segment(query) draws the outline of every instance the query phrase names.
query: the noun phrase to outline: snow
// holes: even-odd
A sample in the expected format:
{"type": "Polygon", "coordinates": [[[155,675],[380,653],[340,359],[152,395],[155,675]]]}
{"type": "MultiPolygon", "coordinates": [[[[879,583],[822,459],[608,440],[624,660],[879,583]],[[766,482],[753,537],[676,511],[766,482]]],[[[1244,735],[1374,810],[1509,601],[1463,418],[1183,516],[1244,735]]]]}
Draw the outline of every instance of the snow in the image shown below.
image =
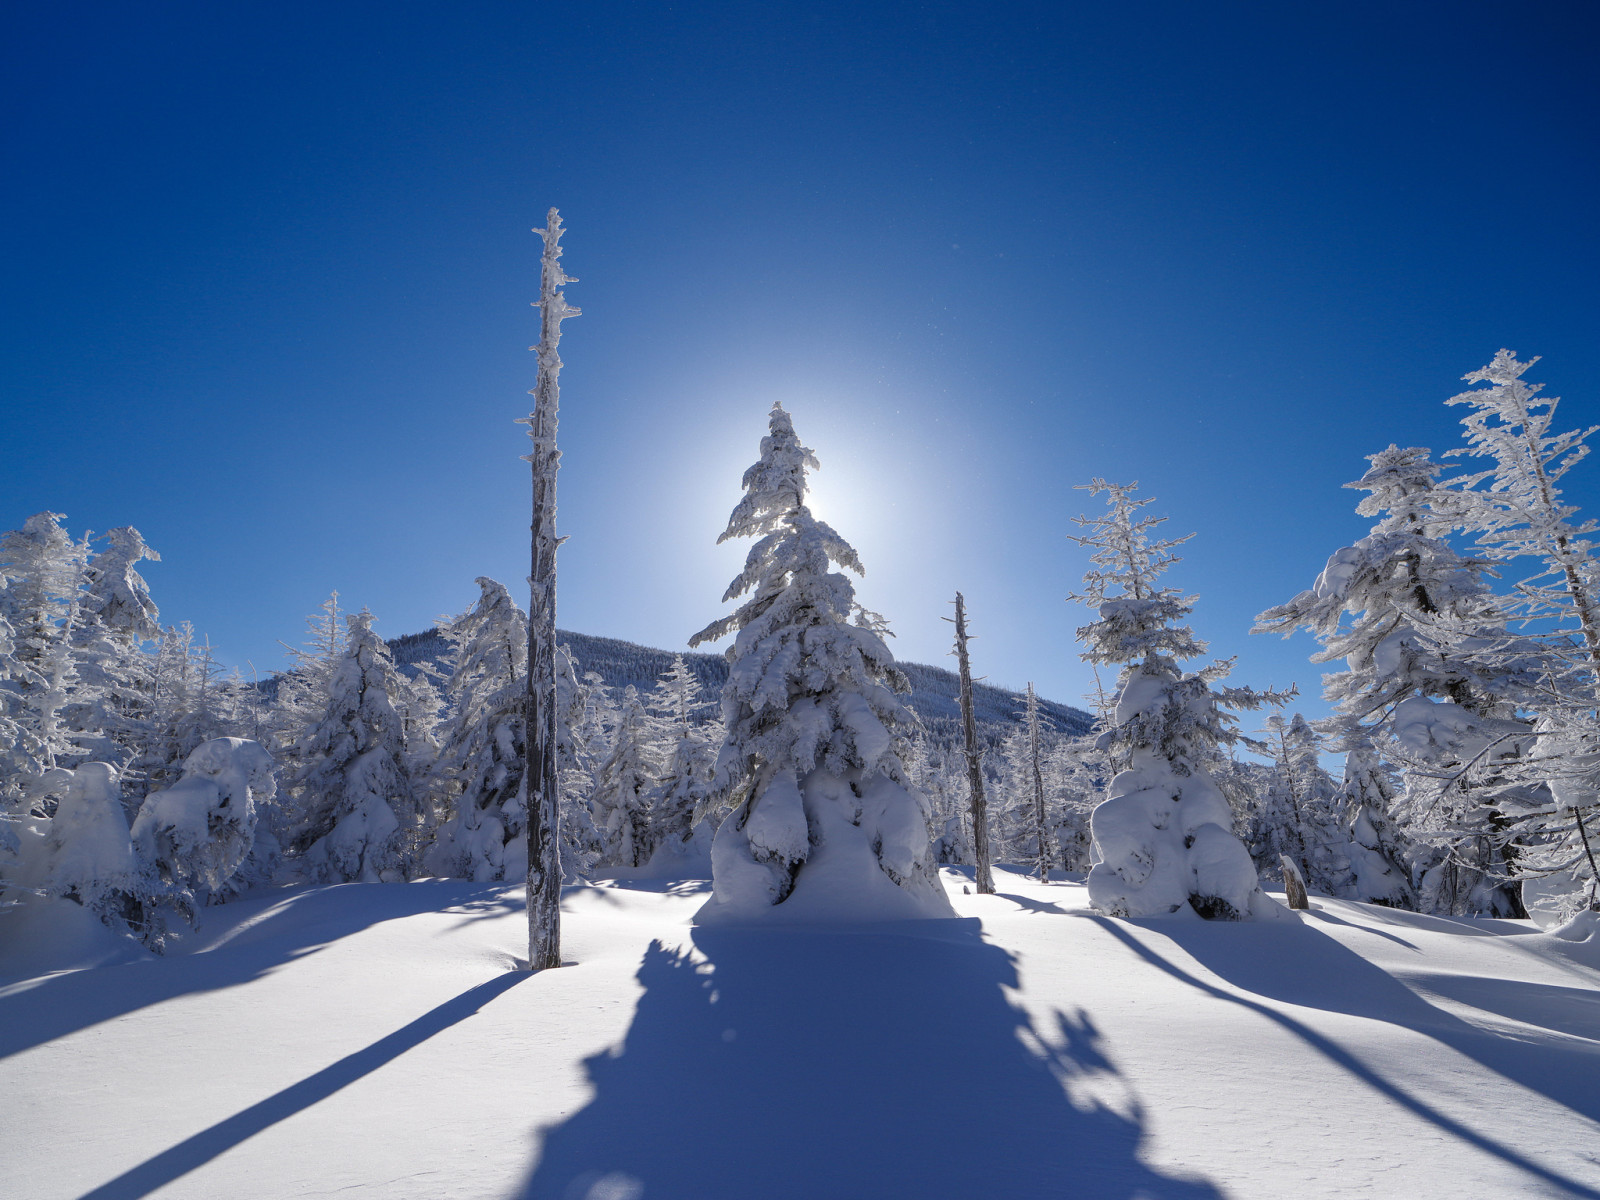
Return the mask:
{"type": "Polygon", "coordinates": [[[32,1200],[120,1197],[559,1198],[1073,1196],[1236,1200],[1600,1196],[1600,963],[1579,959],[1597,940],[1595,919],[1559,938],[1520,921],[1434,917],[1315,897],[1312,910],[1272,922],[1120,921],[1093,914],[1077,882],[1039,883],[1001,866],[996,896],[962,895],[962,874],[941,873],[961,920],[782,926],[693,926],[706,882],[620,879],[564,889],[566,968],[532,975],[515,969],[527,935],[519,888],[450,881],[288,888],[214,908],[166,956],[92,965],[74,949],[46,974],[34,940],[25,954],[0,916],[0,1020],[0,1068],[15,1119],[0,1127],[0,1191],[32,1200]]]}

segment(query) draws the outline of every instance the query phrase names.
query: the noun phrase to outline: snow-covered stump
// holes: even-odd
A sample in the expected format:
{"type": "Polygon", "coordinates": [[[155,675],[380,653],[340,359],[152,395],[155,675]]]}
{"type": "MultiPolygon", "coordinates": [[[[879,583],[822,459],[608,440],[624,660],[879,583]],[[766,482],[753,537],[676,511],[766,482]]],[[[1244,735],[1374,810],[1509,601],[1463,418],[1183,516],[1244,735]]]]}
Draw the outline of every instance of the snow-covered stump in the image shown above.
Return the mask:
{"type": "Polygon", "coordinates": [[[1295,910],[1309,910],[1309,900],[1304,879],[1297,864],[1287,854],[1279,854],[1280,866],[1283,877],[1285,896],[1288,907],[1295,910]]]}
{"type": "Polygon", "coordinates": [[[712,786],[737,802],[712,841],[713,895],[696,917],[699,923],[753,920],[874,920],[954,916],[933,862],[928,801],[912,784],[902,758],[903,742],[916,720],[894,693],[910,688],[883,642],[884,623],[856,603],[852,583],[830,563],[862,572],[855,550],[804,506],[806,468],[819,465],[811,451],[799,442],[786,411],[774,404],[759,461],[743,476],[745,492],[720,540],[747,535],[758,539],[724,599],[750,594],[737,610],[694,636],[691,646],[736,632],[722,704],[726,731],[712,786]]]}

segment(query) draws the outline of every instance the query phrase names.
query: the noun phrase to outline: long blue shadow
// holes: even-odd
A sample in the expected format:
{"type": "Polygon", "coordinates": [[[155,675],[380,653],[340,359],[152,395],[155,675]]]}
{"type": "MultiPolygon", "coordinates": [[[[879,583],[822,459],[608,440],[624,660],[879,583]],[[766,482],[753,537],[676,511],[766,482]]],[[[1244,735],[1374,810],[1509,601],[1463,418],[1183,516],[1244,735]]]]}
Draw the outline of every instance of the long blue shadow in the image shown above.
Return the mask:
{"type": "Polygon", "coordinates": [[[169,1184],[275,1124],[318,1103],[479,1011],[484,1005],[531,975],[514,970],[477,986],[439,1006],[369,1046],[184,1140],[85,1194],[80,1200],[138,1200],[169,1184]]]}
{"type": "MultiPolygon", "coordinates": [[[[1420,999],[1397,980],[1320,932],[1297,923],[1253,931],[1248,944],[1227,935],[1236,927],[1185,922],[1133,923],[1171,939],[1217,975],[1240,989],[1286,1003],[1355,1015],[1402,1026],[1432,1038],[1592,1118],[1600,1117],[1595,1069],[1600,1059],[1513,1041],[1474,1028],[1420,999]]],[[[1150,965],[1208,995],[1250,1010],[1281,1027],[1381,1094],[1456,1139],[1574,1196],[1600,1200],[1599,1190],[1537,1163],[1510,1147],[1464,1125],[1367,1065],[1337,1042],[1268,1004],[1221,989],[1189,973],[1134,937],[1125,922],[1091,914],[1086,915],[1150,965]]]]}
{"type": "Polygon", "coordinates": [[[1098,1032],[1085,1016],[1061,1014],[1039,1031],[1004,992],[1018,982],[1013,958],[983,940],[977,922],[952,920],[843,930],[696,929],[692,953],[651,945],[637,973],[644,990],[623,1045],[585,1063],[595,1093],[590,1105],[544,1133],[541,1155],[523,1190],[529,1200],[611,1195],[677,1200],[751,1196],[800,1200],[938,1196],[1009,1196],[1221,1200],[1208,1183],[1162,1174],[1139,1160],[1144,1124],[1137,1108],[1126,1116],[1073,1092],[1077,1083],[1116,1075],[1098,1032]]]}
{"type": "Polygon", "coordinates": [[[475,885],[452,881],[430,881],[405,884],[349,884],[307,889],[283,899],[248,900],[206,911],[208,921],[271,908],[265,918],[215,949],[190,954],[176,953],[160,959],[61,973],[0,999],[0,1059],[178,996],[229,988],[250,982],[287,963],[381,922],[430,911],[459,910],[468,915],[492,915],[522,904],[499,896],[507,884],[475,885]]]}

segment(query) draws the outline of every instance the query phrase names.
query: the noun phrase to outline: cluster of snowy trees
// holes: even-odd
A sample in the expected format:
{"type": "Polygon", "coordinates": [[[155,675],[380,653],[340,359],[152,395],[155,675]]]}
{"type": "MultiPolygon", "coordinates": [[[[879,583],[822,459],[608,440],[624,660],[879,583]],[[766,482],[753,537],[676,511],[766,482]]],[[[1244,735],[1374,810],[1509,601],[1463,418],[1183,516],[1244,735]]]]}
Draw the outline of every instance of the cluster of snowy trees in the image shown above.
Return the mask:
{"type": "MultiPolygon", "coordinates": [[[[0,904],[29,893],[68,897],[157,949],[203,906],[273,882],[389,881],[439,874],[483,881],[520,878],[526,868],[524,764],[527,619],[500,583],[480,577],[478,604],[440,626],[448,651],[438,661],[402,671],[367,613],[341,614],[336,594],[311,621],[293,670],[260,682],[224,677],[190,629],[163,628],[137,564],[157,557],[131,528],[74,540],[56,514],[43,512],[0,542],[0,904]]],[[[692,856],[713,802],[708,783],[721,735],[696,678],[680,659],[651,692],[614,691],[592,672],[583,680],[563,647],[559,678],[564,862],[569,873],[600,866],[639,867],[658,855],[692,856]]]]}
{"type": "MultiPolygon", "coordinates": [[[[1336,717],[1320,723],[1275,714],[1247,735],[1236,713],[1284,704],[1292,695],[1223,685],[1232,660],[1188,668],[1206,649],[1185,622],[1196,600],[1161,582],[1184,539],[1161,540],[1134,487],[1092,482],[1107,511],[1080,519],[1092,563],[1079,596],[1094,618],[1077,631],[1085,660],[1118,673],[1089,737],[1044,717],[1031,687],[1010,731],[985,747],[918,719],[880,618],[855,601],[856,551],[805,506],[807,472],[818,464],[779,405],[723,536],[754,539],[744,566],[723,597],[737,606],[690,643],[732,637],[720,706],[680,655],[652,686],[614,685],[557,648],[555,704],[562,872],[690,870],[710,858],[714,887],[702,921],[779,911],[805,918],[842,911],[930,917],[948,912],[936,865],[972,863],[986,842],[994,859],[1086,874],[1091,902],[1113,916],[1195,913],[1231,920],[1274,912],[1260,882],[1302,882],[1311,892],[1435,912],[1523,915],[1522,885],[1542,887],[1571,909],[1595,903],[1591,832],[1600,821],[1600,621],[1590,523],[1561,501],[1560,480],[1585,454],[1588,431],[1551,433],[1555,404],[1521,379],[1529,365],[1504,350],[1451,403],[1468,407],[1466,457],[1484,465],[1449,476],[1422,448],[1385,448],[1356,483],[1372,532],[1334,553],[1312,588],[1261,615],[1257,631],[1312,631],[1336,717]],[[1344,754],[1342,780],[1323,767],[1328,753],[1344,754]]],[[[71,898],[156,948],[202,906],[268,883],[520,878],[527,872],[528,618],[498,581],[480,577],[477,604],[438,625],[445,652],[402,666],[366,612],[341,614],[336,594],[313,619],[292,670],[260,682],[225,677],[192,629],[163,627],[137,566],[158,557],[131,527],[74,540],[54,513],[40,513],[0,540],[0,902],[31,893],[71,898]]]]}
{"type": "Polygon", "coordinates": [[[1370,457],[1371,468],[1350,486],[1366,493],[1356,511],[1376,520],[1368,536],[1334,552],[1312,588],[1260,615],[1258,630],[1312,632],[1323,646],[1313,661],[1344,664],[1323,679],[1338,716],[1321,730],[1328,748],[1345,753],[1344,779],[1336,785],[1317,766],[1318,733],[1301,723],[1278,732],[1278,793],[1258,824],[1287,826],[1291,857],[1302,865],[1312,889],[1437,912],[1524,916],[1524,889],[1563,894],[1568,909],[1595,904],[1594,847],[1589,837],[1599,793],[1600,613],[1596,609],[1596,563],[1590,537],[1597,526],[1562,501],[1560,481],[1589,452],[1585,441],[1596,429],[1554,432],[1556,401],[1522,378],[1532,364],[1502,349],[1489,365],[1464,377],[1475,386],[1446,401],[1467,410],[1465,444],[1445,456],[1467,460],[1466,469],[1450,475],[1424,448],[1390,446],[1370,457]]]}
{"type": "Polygon", "coordinates": [[[1525,916],[1524,896],[1536,894],[1567,914],[1597,904],[1593,830],[1600,796],[1600,630],[1591,522],[1561,501],[1560,479],[1587,454],[1590,430],[1552,432],[1556,402],[1522,379],[1530,365],[1504,349],[1447,403],[1465,407],[1466,444],[1448,455],[1481,462],[1451,476],[1422,449],[1391,446],[1369,457],[1370,469],[1350,486],[1367,493],[1356,512],[1376,519],[1369,535],[1333,554],[1312,588],[1260,615],[1256,632],[1309,630],[1322,645],[1312,661],[1343,665],[1323,678],[1337,715],[1317,725],[1273,714],[1253,739],[1239,732],[1228,710],[1281,704],[1289,698],[1218,686],[1228,662],[1185,675],[1179,664],[1205,651],[1182,622],[1194,600],[1156,585],[1179,541],[1158,541],[1127,489],[1095,482],[1111,501],[1107,517],[1084,519],[1095,561],[1081,599],[1096,607],[1098,619],[1079,631],[1091,662],[1120,665],[1117,699],[1101,740],[1117,771],[1092,819],[1095,857],[1088,884],[1096,906],[1117,915],[1149,915],[1189,904],[1203,915],[1236,916],[1260,907],[1257,878],[1304,884],[1314,893],[1440,913],[1525,916]],[[1242,743],[1270,761],[1264,770],[1225,757],[1222,749],[1242,743]],[[1321,763],[1328,752],[1344,754],[1343,778],[1336,781],[1321,763]]]}

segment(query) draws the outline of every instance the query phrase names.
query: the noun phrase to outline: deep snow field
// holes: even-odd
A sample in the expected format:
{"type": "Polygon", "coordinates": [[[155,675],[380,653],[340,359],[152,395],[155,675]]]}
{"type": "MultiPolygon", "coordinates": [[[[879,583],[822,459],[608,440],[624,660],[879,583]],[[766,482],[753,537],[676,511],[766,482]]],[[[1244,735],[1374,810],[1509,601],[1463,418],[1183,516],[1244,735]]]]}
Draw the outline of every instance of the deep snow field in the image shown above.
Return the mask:
{"type": "Polygon", "coordinates": [[[589,1200],[893,1197],[1474,1198],[1600,1195],[1600,935],[1564,941],[1523,922],[1436,918],[1317,898],[1314,911],[1291,920],[1224,925],[1189,919],[1111,921],[1090,913],[1080,884],[1040,884],[1003,869],[996,897],[962,894],[962,875],[942,873],[962,920],[760,930],[693,927],[705,881],[607,880],[566,889],[566,969],[530,976],[515,969],[526,942],[520,888],[437,881],[285,890],[206,911],[199,931],[165,960],[118,942],[65,901],[35,906],[0,923],[0,1194],[12,1200],[88,1197],[526,1197],[589,1200]]]}

